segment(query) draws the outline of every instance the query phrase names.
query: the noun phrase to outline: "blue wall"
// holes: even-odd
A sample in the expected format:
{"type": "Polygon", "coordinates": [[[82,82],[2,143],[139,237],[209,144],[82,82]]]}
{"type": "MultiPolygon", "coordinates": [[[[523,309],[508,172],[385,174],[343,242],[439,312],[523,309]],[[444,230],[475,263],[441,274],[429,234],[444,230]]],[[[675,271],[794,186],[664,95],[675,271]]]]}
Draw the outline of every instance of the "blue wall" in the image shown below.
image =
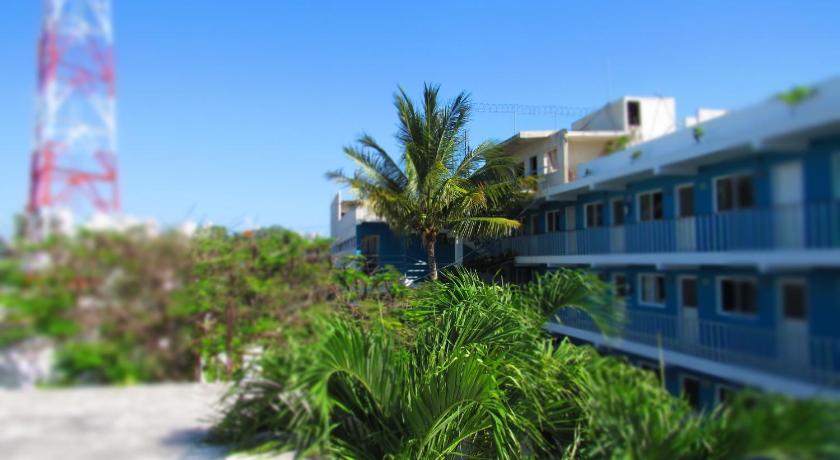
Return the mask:
{"type": "MultiPolygon", "coordinates": [[[[428,273],[426,265],[427,257],[419,235],[398,235],[385,223],[377,223],[370,222],[356,225],[356,252],[361,254],[363,237],[374,235],[379,236],[379,254],[382,265],[393,265],[396,269],[405,274],[410,271],[419,270],[428,273]]],[[[455,247],[454,240],[442,235],[438,238],[435,248],[436,257],[439,271],[455,262],[455,247]]]]}

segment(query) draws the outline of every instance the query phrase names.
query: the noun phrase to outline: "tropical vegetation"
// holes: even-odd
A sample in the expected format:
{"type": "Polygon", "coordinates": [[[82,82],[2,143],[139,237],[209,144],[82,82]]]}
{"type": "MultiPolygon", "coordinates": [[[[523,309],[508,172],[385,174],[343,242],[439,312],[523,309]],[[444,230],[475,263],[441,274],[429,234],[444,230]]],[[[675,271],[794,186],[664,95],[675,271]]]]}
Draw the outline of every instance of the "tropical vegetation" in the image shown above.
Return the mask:
{"type": "Polygon", "coordinates": [[[188,237],[175,231],[157,235],[138,229],[123,233],[84,231],[72,236],[55,236],[36,244],[21,242],[13,246],[11,257],[0,263],[0,304],[3,316],[0,325],[0,347],[15,345],[36,337],[49,339],[55,347],[55,374],[49,384],[69,385],[81,383],[121,383],[235,378],[241,375],[245,362],[267,344],[276,346],[292,335],[306,335],[309,313],[325,306],[336,295],[327,240],[311,240],[284,229],[272,228],[234,234],[221,227],[210,227],[188,237]]]}
{"type": "Polygon", "coordinates": [[[685,400],[669,395],[657,374],[630,366],[620,358],[600,356],[594,349],[551,338],[542,327],[556,307],[581,309],[604,323],[621,320],[611,313],[609,292],[594,276],[570,269],[541,276],[526,286],[485,283],[472,271],[446,273],[445,279],[409,292],[402,302],[361,319],[337,310],[317,321],[317,341],[306,346],[293,344],[263,356],[258,376],[238,382],[214,431],[215,440],[253,451],[292,451],[309,458],[386,459],[511,458],[729,459],[734,458],[836,458],[840,453],[840,413],[838,404],[745,393],[715,411],[697,413],[685,400]]]}
{"type": "Polygon", "coordinates": [[[399,156],[392,156],[370,135],[361,135],[357,144],[343,148],[345,155],[357,164],[354,174],[348,175],[339,170],[328,173],[328,177],[348,186],[358,195],[358,199],[380,216],[395,230],[404,234],[419,235],[426,253],[431,280],[439,278],[435,246],[439,236],[447,234],[457,238],[469,239],[507,235],[521,225],[506,212],[529,195],[533,178],[525,178],[518,174],[516,163],[493,141],[484,141],[471,148],[467,141],[467,128],[471,115],[471,104],[469,94],[462,92],[447,103],[440,103],[439,86],[426,84],[419,107],[401,87],[394,97],[399,129],[396,138],[400,149],[399,156]]]}

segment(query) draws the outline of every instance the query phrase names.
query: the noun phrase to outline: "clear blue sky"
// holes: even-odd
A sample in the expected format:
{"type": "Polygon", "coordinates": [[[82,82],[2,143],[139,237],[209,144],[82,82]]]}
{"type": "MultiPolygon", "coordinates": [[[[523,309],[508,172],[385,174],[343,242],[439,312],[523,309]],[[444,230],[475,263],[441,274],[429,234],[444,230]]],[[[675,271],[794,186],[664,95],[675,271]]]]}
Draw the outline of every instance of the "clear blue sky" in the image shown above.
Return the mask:
{"type": "MultiPolygon", "coordinates": [[[[328,232],[328,205],[337,187],[323,179],[325,170],[351,166],[342,158],[341,147],[366,130],[390,146],[396,122],[390,100],[398,83],[417,95],[424,81],[440,82],[448,95],[466,88],[476,101],[596,106],[622,94],[675,96],[680,117],[701,106],[736,108],[797,84],[809,83],[840,75],[840,2],[715,1],[693,2],[594,1],[496,2],[331,2],[264,0],[114,0],[118,63],[120,169],[125,212],[174,224],[186,218],[234,226],[279,224],[296,230],[328,232]]],[[[40,1],[8,0],[0,17],[0,232],[8,235],[12,214],[22,209],[26,195],[34,110],[35,50],[39,27],[40,1]]],[[[477,114],[471,137],[505,138],[513,132],[511,118],[501,115],[477,114]]],[[[520,118],[520,129],[553,128],[553,118],[520,118]]]]}

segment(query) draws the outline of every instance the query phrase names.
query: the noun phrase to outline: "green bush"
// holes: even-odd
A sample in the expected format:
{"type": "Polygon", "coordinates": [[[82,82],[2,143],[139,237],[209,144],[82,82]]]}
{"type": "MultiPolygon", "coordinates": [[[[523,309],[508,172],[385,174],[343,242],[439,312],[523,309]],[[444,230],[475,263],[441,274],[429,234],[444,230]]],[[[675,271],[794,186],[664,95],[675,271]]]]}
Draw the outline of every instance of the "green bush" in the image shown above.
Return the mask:
{"type": "Polygon", "coordinates": [[[575,283],[594,283],[588,276],[569,271],[543,276],[524,288],[482,283],[471,271],[450,274],[445,282],[428,283],[416,292],[407,308],[396,316],[411,333],[407,336],[396,335],[375,318],[362,320],[332,315],[318,322],[318,340],[310,346],[278,350],[264,361],[262,379],[239,382],[227,401],[225,415],[214,428],[214,439],[248,450],[292,450],[315,457],[372,459],[389,458],[621,458],[636,459],[747,458],[774,453],[778,458],[829,458],[838,452],[837,404],[809,404],[760,395],[750,399],[757,412],[734,405],[710,414],[694,413],[685,401],[670,396],[652,375],[615,358],[602,357],[589,347],[577,347],[566,341],[555,343],[542,329],[549,308],[542,296],[588,311],[601,311],[585,302],[603,301],[602,286],[580,286],[575,283]],[[815,422],[797,424],[810,414],[815,422]]]}

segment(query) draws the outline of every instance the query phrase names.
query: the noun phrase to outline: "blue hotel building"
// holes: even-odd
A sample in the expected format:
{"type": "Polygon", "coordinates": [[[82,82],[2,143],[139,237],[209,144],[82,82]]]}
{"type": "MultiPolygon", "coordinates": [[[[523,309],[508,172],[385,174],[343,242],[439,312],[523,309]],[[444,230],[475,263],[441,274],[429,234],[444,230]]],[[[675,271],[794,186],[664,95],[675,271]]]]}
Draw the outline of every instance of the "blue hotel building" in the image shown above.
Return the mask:
{"type": "MultiPolygon", "coordinates": [[[[609,335],[603,334],[587,316],[573,309],[561,309],[558,319],[547,326],[553,333],[595,346],[607,353],[624,355],[640,366],[664,371],[665,386],[675,394],[682,394],[699,407],[711,407],[737,388],[751,387],[803,397],[815,395],[840,398],[840,82],[839,78],[809,88],[796,98],[774,97],[734,112],[703,110],[677,128],[674,99],[627,96],[617,100],[573,123],[570,130],[520,132],[503,143],[507,152],[521,162],[523,173],[537,175],[540,185],[536,199],[520,215],[524,226],[517,236],[492,241],[451,246],[452,261],[475,257],[507,259],[513,281],[527,281],[533,274],[563,267],[586,268],[614,285],[626,321],[609,335]]],[[[354,251],[362,248],[356,239],[354,251]]]]}

